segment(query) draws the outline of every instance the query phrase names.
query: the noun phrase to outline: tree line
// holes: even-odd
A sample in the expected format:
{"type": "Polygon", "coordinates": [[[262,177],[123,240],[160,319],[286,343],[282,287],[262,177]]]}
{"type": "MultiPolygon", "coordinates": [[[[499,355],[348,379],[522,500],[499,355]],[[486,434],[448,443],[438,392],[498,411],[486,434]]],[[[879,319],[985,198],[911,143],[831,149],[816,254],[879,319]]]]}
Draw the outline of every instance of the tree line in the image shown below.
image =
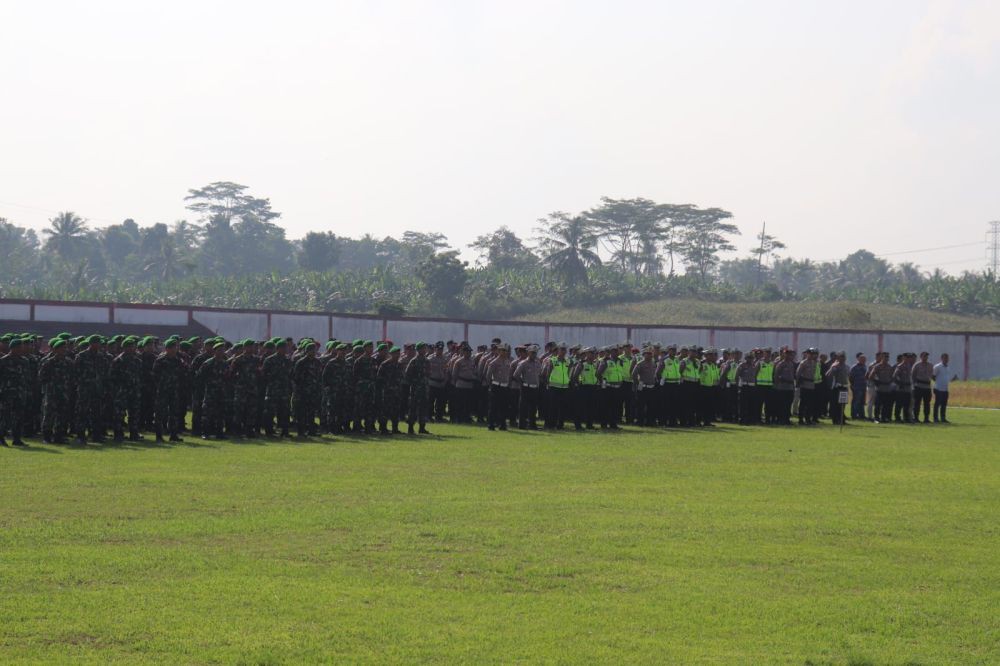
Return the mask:
{"type": "Polygon", "coordinates": [[[858,250],[839,261],[819,262],[782,256],[783,242],[761,230],[749,256],[726,258],[736,250],[732,239],[740,233],[728,211],[685,204],[660,204],[645,198],[623,199],[602,198],[593,208],[579,213],[553,212],[538,220],[532,238],[522,239],[505,226],[477,237],[469,246],[478,256],[469,266],[441,233],[424,230],[405,231],[399,238],[364,235],[355,239],[328,231],[311,231],[300,239],[289,239],[268,199],[253,196],[245,185],[217,182],[188,191],[184,201],[193,219],[142,226],[132,219],[98,229],[71,211],[57,213],[40,235],[0,217],[0,297],[167,303],[230,307],[257,307],[495,318],[531,314],[553,306],[677,297],[759,301],[826,299],[894,303],[963,314],[1000,316],[1000,289],[994,275],[977,273],[948,276],[939,270],[925,274],[912,264],[892,264],[866,250],[858,250]]]}

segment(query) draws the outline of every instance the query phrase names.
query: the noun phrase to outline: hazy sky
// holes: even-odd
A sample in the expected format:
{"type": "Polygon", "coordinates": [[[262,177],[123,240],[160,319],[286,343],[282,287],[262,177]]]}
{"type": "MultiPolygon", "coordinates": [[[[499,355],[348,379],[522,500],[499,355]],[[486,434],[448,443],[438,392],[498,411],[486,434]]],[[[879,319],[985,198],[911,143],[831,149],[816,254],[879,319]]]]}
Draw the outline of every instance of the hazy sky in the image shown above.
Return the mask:
{"type": "MultiPolygon", "coordinates": [[[[788,254],[829,260],[861,246],[882,253],[983,241],[987,220],[1000,219],[1000,1],[698,2],[392,1],[322,2],[29,2],[1,0],[0,16],[0,216],[40,230],[56,210],[73,209],[99,227],[131,216],[143,225],[189,217],[182,204],[187,189],[217,180],[234,180],[271,199],[291,237],[319,229],[345,235],[398,234],[407,229],[440,230],[459,246],[503,224],[529,236],[537,218],[553,210],[581,211],[604,195],[727,208],[742,230],[741,252],[749,246],[762,221],[789,246],[788,254]]],[[[890,257],[948,270],[983,268],[983,244],[950,250],[890,257]]]]}

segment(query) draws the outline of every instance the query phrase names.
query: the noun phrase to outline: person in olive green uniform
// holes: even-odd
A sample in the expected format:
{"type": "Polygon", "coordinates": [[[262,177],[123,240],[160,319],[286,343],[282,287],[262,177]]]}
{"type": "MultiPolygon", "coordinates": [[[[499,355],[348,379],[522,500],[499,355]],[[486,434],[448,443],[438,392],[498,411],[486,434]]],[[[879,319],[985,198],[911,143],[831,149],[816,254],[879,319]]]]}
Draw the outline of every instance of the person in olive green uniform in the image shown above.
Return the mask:
{"type": "Polygon", "coordinates": [[[429,366],[426,354],[428,345],[421,342],[416,345],[416,356],[410,360],[406,367],[404,375],[410,388],[409,409],[407,421],[408,425],[408,434],[414,434],[414,425],[419,424],[419,434],[430,434],[426,427],[428,412],[429,389],[428,380],[429,366]]]}
{"type": "Polygon", "coordinates": [[[113,416],[114,442],[124,442],[124,426],[127,420],[130,441],[140,441],[142,361],[136,352],[136,339],[127,338],[122,341],[120,354],[113,359],[109,373],[109,381],[112,387],[114,412],[113,416]]]}
{"type": "Polygon", "coordinates": [[[65,439],[71,430],[73,421],[73,404],[72,400],[74,380],[74,364],[68,354],[69,346],[65,339],[52,339],[50,343],[50,353],[41,363],[39,370],[39,382],[43,392],[42,411],[42,431],[43,441],[50,443],[65,443],[65,439]]]}
{"type": "Polygon", "coordinates": [[[99,335],[92,335],[84,341],[85,347],[76,357],[74,363],[74,371],[77,387],[76,410],[75,414],[77,438],[76,442],[80,445],[86,445],[88,433],[93,442],[104,442],[101,414],[102,404],[104,398],[104,388],[106,380],[104,360],[101,356],[99,335]]]}
{"type": "Polygon", "coordinates": [[[275,420],[277,420],[277,432],[283,437],[289,437],[290,403],[292,388],[292,363],[287,354],[287,342],[283,339],[265,342],[265,349],[275,352],[267,355],[262,365],[262,372],[264,383],[264,406],[263,423],[264,431],[269,437],[275,434],[275,420]]]}
{"type": "Polygon", "coordinates": [[[181,442],[177,404],[180,398],[179,387],[186,368],[178,354],[179,350],[177,339],[168,339],[165,343],[165,351],[155,359],[152,369],[152,378],[156,389],[155,410],[155,427],[156,441],[163,443],[165,433],[171,442],[181,442]]]}
{"type": "Polygon", "coordinates": [[[25,355],[27,349],[22,338],[13,338],[8,343],[8,351],[0,359],[0,445],[6,446],[5,434],[9,432],[11,436],[11,443],[15,446],[26,446],[22,439],[25,412],[24,404],[27,399],[31,384],[31,366],[25,355]]]}
{"type": "Polygon", "coordinates": [[[296,420],[297,434],[299,439],[318,434],[316,419],[320,396],[320,363],[315,353],[318,344],[309,340],[303,347],[301,356],[294,364],[292,374],[292,402],[296,420]]]}

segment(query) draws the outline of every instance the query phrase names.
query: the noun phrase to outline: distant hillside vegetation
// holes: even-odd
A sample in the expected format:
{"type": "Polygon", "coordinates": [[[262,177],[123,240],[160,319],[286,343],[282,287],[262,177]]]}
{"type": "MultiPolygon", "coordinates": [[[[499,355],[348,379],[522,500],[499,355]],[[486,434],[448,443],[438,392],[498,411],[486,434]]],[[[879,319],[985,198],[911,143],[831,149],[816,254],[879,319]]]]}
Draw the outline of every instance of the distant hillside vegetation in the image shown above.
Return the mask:
{"type": "MultiPolygon", "coordinates": [[[[562,309],[545,313],[544,320],[551,321],[582,322],[622,324],[826,328],[831,329],[894,329],[944,331],[1000,332],[1000,320],[935,312],[902,306],[842,301],[834,302],[811,302],[724,303],[687,299],[661,299],[650,301],[562,309]]],[[[520,320],[540,320],[539,315],[525,315],[520,320]]]]}

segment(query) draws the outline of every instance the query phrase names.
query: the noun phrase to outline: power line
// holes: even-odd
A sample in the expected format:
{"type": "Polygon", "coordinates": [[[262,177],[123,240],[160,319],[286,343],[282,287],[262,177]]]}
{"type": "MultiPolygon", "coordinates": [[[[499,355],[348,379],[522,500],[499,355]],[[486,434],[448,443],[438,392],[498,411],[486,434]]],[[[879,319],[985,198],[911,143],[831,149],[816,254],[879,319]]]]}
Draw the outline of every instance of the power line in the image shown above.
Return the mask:
{"type": "Polygon", "coordinates": [[[951,249],[981,245],[983,242],[972,242],[974,243],[969,243],[946,246],[940,246],[932,248],[928,248],[895,252],[878,254],[875,256],[880,257],[896,256],[899,255],[934,251],[951,249]]]}
{"type": "MultiPolygon", "coordinates": [[[[64,211],[59,211],[40,207],[13,203],[9,202],[0,201],[0,206],[5,206],[37,211],[52,214],[58,214],[64,211]]],[[[92,220],[101,222],[105,222],[113,224],[117,224],[120,220],[117,221],[104,218],[90,217],[85,216],[87,220],[92,220]]]]}

